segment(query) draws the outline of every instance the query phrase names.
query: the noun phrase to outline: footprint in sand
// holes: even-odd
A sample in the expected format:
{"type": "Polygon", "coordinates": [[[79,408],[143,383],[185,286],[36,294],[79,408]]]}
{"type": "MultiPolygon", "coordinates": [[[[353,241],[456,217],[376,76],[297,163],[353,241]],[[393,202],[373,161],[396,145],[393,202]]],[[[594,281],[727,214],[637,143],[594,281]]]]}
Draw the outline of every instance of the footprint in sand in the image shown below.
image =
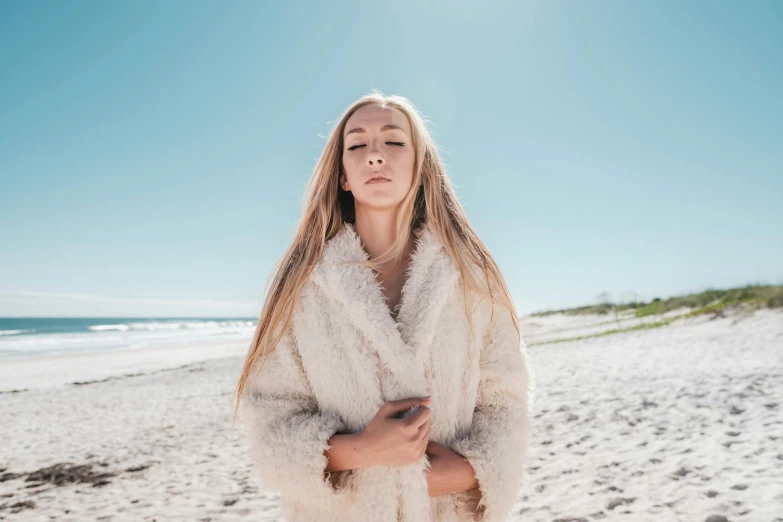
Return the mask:
{"type": "Polygon", "coordinates": [[[612,510],[619,506],[633,503],[637,497],[631,497],[629,498],[617,498],[610,501],[607,505],[607,510],[612,510]]]}

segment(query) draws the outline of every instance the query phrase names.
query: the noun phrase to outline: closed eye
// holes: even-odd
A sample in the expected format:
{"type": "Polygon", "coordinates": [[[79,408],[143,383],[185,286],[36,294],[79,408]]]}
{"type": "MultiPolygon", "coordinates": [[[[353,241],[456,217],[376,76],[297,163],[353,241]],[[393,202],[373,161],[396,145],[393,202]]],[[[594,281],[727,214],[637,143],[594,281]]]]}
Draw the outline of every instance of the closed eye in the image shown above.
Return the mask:
{"type": "MultiPolygon", "coordinates": [[[[386,144],[397,146],[403,146],[406,144],[403,142],[386,142],[386,144]]],[[[358,148],[366,146],[363,144],[358,144],[350,147],[346,150],[352,151],[358,148]]]]}

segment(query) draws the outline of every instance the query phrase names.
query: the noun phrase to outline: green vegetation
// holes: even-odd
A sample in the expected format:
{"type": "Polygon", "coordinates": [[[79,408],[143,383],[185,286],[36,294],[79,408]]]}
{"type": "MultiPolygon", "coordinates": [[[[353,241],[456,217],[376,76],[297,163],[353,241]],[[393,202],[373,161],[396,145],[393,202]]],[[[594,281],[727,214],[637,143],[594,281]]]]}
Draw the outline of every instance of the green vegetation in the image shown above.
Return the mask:
{"type": "Polygon", "coordinates": [[[727,308],[738,307],[750,311],[765,307],[772,308],[783,307],[783,286],[759,285],[750,285],[739,288],[720,290],[710,289],[700,293],[668,298],[664,300],[657,298],[648,303],[632,302],[621,304],[613,304],[605,293],[599,296],[600,304],[561,310],[540,312],[530,315],[539,317],[558,313],[571,315],[584,314],[611,314],[612,319],[595,324],[593,326],[610,323],[617,321],[618,328],[601,332],[578,336],[531,343],[528,346],[559,343],[606,336],[626,332],[663,327],[668,325],[676,320],[711,313],[719,317],[727,308]],[[621,328],[621,321],[626,319],[650,317],[652,321],[621,328]],[[681,308],[687,308],[691,311],[677,314],[671,314],[667,317],[655,317],[681,308]]]}
{"type": "MultiPolygon", "coordinates": [[[[621,304],[613,304],[608,298],[607,294],[602,294],[602,302],[595,305],[567,309],[537,312],[530,316],[544,316],[559,313],[570,315],[622,313],[633,309],[635,317],[643,317],[661,314],[684,307],[692,309],[688,317],[705,313],[718,313],[730,307],[742,305],[754,309],[765,307],[774,308],[783,307],[783,285],[748,285],[744,287],[721,290],[709,289],[699,293],[673,297],[664,300],[656,298],[647,303],[634,301],[621,304]]],[[[607,332],[603,335],[618,332],[607,332]]],[[[645,328],[653,327],[645,324],[645,328]]]]}

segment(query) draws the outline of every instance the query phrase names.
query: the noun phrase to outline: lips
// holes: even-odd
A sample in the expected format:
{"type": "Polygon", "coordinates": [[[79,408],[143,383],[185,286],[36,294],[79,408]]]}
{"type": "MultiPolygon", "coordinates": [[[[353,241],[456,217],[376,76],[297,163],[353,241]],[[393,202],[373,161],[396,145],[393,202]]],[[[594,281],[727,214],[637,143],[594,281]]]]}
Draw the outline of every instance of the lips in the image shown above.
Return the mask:
{"type": "Polygon", "coordinates": [[[366,182],[369,183],[375,183],[387,181],[387,182],[392,180],[382,176],[376,176],[372,178],[371,178],[366,182]]]}

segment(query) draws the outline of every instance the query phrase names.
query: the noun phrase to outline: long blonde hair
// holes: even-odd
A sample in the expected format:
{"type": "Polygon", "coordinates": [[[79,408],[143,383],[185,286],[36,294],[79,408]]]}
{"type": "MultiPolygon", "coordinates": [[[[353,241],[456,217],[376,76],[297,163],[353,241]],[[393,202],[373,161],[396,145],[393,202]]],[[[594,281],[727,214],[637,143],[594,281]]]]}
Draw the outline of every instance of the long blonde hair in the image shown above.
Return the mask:
{"type": "MultiPolygon", "coordinates": [[[[292,317],[297,296],[312,268],[321,257],[326,242],[337,234],[344,222],[355,223],[353,194],[339,187],[339,177],[342,170],[343,133],[347,121],[356,110],[369,104],[396,108],[407,116],[412,130],[412,145],[416,153],[411,188],[400,206],[396,223],[398,236],[391,248],[376,259],[356,263],[384,274],[400,262],[413,231],[426,222],[460,271],[466,307],[470,289],[507,308],[519,335],[519,325],[516,310],[499,268],[486,247],[470,225],[451,185],[422,115],[407,98],[396,95],[385,96],[379,91],[373,90],[350,105],[343,113],[330,135],[306,188],[301,219],[291,246],[274,267],[267,284],[266,298],[234,395],[236,416],[247,380],[259,357],[271,352],[287,329],[292,317]],[[486,281],[480,283],[472,266],[480,267],[486,281]],[[498,300],[491,290],[498,287],[502,294],[498,300]]],[[[467,316],[472,331],[471,313],[467,316]]]]}

